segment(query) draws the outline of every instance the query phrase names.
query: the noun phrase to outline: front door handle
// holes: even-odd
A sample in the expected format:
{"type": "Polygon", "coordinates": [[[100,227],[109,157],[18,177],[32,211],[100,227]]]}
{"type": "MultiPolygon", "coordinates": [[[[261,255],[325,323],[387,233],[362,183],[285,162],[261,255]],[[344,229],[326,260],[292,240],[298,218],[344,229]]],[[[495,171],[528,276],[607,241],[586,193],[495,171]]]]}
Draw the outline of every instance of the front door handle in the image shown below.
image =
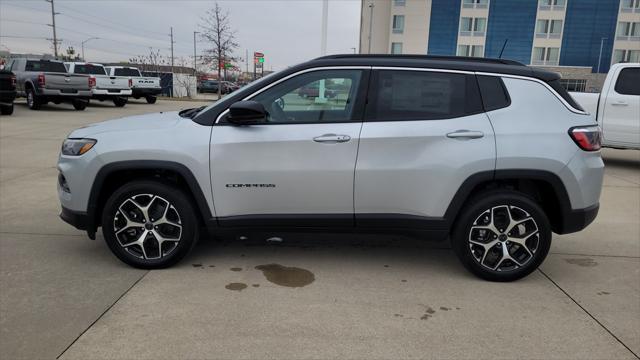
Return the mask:
{"type": "Polygon", "coordinates": [[[348,142],[351,138],[351,137],[347,135],[325,134],[323,135],[312,138],[315,142],[324,143],[339,143],[348,142]]]}
{"type": "Polygon", "coordinates": [[[482,138],[484,135],[484,133],[480,131],[462,130],[459,130],[445,134],[448,138],[461,139],[461,140],[468,139],[473,139],[482,138]]]}

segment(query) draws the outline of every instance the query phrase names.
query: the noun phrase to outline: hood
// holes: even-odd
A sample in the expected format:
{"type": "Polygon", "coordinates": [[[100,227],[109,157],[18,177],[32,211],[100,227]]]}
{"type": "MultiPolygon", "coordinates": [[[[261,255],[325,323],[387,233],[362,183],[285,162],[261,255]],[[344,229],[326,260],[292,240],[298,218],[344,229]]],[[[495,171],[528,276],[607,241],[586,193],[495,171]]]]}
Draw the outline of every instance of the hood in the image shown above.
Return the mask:
{"type": "Polygon", "coordinates": [[[180,121],[189,120],[179,116],[177,111],[154,113],[127,117],[96,123],[75,130],[67,137],[76,138],[90,137],[96,134],[108,132],[126,132],[145,131],[172,128],[180,121]]]}

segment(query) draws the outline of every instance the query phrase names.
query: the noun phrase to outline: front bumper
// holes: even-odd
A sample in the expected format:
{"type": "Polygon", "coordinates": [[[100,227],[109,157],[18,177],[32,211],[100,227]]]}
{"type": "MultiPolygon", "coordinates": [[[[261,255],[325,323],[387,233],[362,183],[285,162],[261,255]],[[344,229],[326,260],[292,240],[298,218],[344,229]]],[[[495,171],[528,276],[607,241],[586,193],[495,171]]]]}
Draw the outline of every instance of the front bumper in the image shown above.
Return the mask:
{"type": "Polygon", "coordinates": [[[62,207],[61,209],[60,218],[67,223],[71,225],[80,230],[87,230],[88,226],[89,219],[87,213],[83,212],[79,212],[75,211],[62,207]]]}

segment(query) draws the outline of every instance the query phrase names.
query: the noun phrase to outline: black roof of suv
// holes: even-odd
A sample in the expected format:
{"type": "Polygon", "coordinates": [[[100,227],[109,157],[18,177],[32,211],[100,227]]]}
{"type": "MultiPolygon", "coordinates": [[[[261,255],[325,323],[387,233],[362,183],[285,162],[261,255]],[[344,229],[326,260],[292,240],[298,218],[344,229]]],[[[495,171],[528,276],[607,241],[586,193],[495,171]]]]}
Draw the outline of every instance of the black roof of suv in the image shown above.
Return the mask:
{"type": "Polygon", "coordinates": [[[559,79],[560,75],[557,73],[530,67],[516,61],[504,59],[470,57],[448,56],[420,55],[399,55],[377,54],[342,54],[319,57],[304,64],[314,63],[314,65],[333,66],[348,65],[371,66],[408,67],[442,69],[481,72],[506,74],[536,78],[547,82],[559,79]]]}

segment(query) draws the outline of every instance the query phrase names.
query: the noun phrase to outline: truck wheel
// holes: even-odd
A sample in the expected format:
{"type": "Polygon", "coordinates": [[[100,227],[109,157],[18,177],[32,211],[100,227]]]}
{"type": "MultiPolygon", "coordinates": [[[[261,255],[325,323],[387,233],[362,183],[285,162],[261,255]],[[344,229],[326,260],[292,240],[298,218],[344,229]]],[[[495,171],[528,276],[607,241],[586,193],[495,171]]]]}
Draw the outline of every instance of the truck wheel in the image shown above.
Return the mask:
{"type": "Polygon", "coordinates": [[[509,190],[496,190],[479,195],[470,201],[456,222],[452,236],[452,247],[463,265],[476,276],[491,281],[513,281],[526,276],[538,268],[545,258],[549,250],[552,236],[548,218],[537,203],[522,193],[509,190]]]}
{"type": "Polygon", "coordinates": [[[0,106],[0,114],[5,115],[10,115],[12,114],[14,109],[14,105],[12,104],[8,106],[0,106]]]}
{"type": "Polygon", "coordinates": [[[175,264],[187,255],[195,245],[198,239],[199,225],[197,216],[187,194],[177,188],[154,181],[134,181],[124,185],[115,191],[107,201],[103,210],[102,223],[103,234],[106,242],[113,253],[123,262],[134,267],[148,269],[164,268],[175,264]]]}
{"type": "Polygon", "coordinates": [[[87,106],[87,102],[82,100],[74,100],[72,103],[74,108],[77,110],[85,110],[85,109],[87,106]]]}
{"type": "Polygon", "coordinates": [[[147,103],[152,104],[156,103],[157,97],[155,96],[147,96],[145,97],[147,102],[147,103]]]}
{"type": "Polygon", "coordinates": [[[36,110],[40,109],[41,105],[41,99],[36,95],[34,90],[31,88],[26,89],[27,104],[30,110],[36,110]]]}
{"type": "Polygon", "coordinates": [[[118,107],[124,107],[128,101],[126,97],[115,97],[113,100],[115,106],[118,107]]]}

